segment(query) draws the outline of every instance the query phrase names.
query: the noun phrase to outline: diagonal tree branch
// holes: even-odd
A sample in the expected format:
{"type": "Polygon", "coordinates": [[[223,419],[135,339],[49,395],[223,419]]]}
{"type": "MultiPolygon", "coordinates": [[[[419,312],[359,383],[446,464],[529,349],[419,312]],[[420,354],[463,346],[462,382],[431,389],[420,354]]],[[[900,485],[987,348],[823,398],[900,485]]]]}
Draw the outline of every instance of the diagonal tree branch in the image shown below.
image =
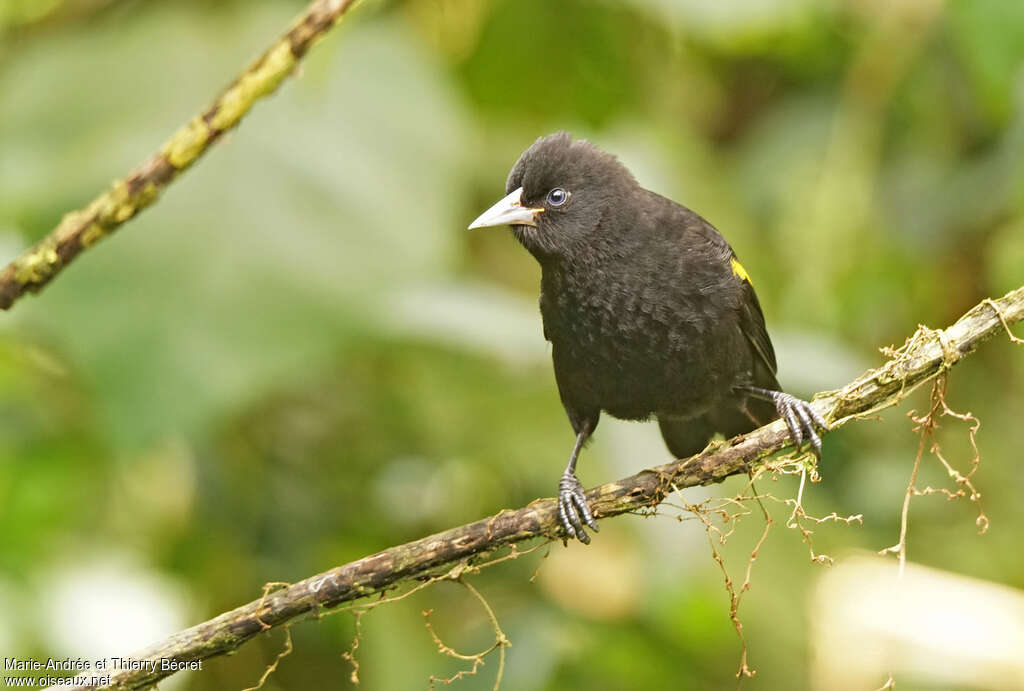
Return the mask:
{"type": "MultiPolygon", "coordinates": [[[[232,652],[258,633],[388,589],[402,581],[436,576],[455,566],[500,547],[542,537],[557,539],[561,535],[553,499],[541,499],[517,510],[503,510],[494,516],[389,549],[316,575],[181,632],[131,656],[131,660],[154,665],[115,674],[108,686],[60,688],[144,688],[175,672],[162,667],[164,659],[176,665],[232,652]]],[[[901,349],[889,352],[890,360],[878,369],[871,370],[839,390],[818,395],[812,405],[835,427],[900,402],[921,384],[938,377],[985,340],[1003,331],[1018,343],[1008,327],[1024,319],[1024,285],[998,299],[986,299],[944,331],[920,327],[901,349]]],[[[673,489],[712,484],[749,469],[790,444],[783,422],[778,421],[688,458],[642,471],[635,475],[587,491],[596,518],[606,518],[659,504],[673,489]]],[[[462,571],[456,566],[451,572],[455,576],[462,571]]]]}
{"type": "Polygon", "coordinates": [[[356,0],[314,0],[302,15],[295,20],[287,32],[278,39],[205,109],[181,128],[155,153],[125,177],[117,181],[85,207],[68,213],[51,233],[0,272],[0,309],[7,310],[28,291],[37,292],[80,254],[152,203],[175,178],[208,150],[224,132],[236,126],[256,101],[273,93],[315,43],[335,25],[356,0]]]}

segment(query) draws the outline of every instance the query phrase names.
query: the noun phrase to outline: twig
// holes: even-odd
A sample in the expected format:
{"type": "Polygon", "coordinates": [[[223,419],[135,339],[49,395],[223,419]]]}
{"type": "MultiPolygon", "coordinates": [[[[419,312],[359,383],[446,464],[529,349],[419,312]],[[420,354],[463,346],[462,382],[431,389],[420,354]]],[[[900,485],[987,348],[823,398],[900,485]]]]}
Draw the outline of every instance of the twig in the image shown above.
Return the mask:
{"type": "Polygon", "coordinates": [[[285,632],[285,639],[282,651],[278,653],[273,662],[267,667],[255,686],[248,687],[242,691],[258,691],[263,687],[267,680],[277,669],[282,659],[290,655],[293,651],[293,646],[290,626],[286,625],[283,628],[285,632]]]}
{"type": "MultiPolygon", "coordinates": [[[[895,545],[881,550],[879,554],[897,553],[899,577],[903,577],[907,556],[907,539],[910,502],[912,497],[940,494],[951,500],[966,497],[978,507],[976,523],[980,535],[988,530],[989,521],[980,504],[981,496],[971,479],[977,471],[981,458],[975,435],[980,427],[980,422],[971,412],[959,413],[949,408],[945,398],[948,376],[944,373],[934,380],[930,398],[930,406],[927,414],[919,415],[913,410],[907,414],[915,424],[914,431],[919,434],[919,444],[904,497],[901,513],[899,540],[895,545]],[[970,470],[965,475],[956,470],[944,456],[935,435],[939,418],[949,416],[969,424],[969,441],[974,453],[970,462],[970,470]],[[935,488],[928,486],[920,490],[916,484],[924,453],[930,441],[929,451],[943,466],[949,477],[959,486],[955,491],[943,487],[935,488]]],[[[1007,328],[1011,339],[1016,339],[1007,328]]]]}
{"type": "Polygon", "coordinates": [[[422,612],[425,622],[425,626],[440,653],[458,660],[472,662],[472,668],[457,671],[453,676],[445,678],[431,675],[429,681],[429,689],[434,690],[437,682],[449,685],[468,676],[476,675],[479,669],[485,662],[484,658],[495,650],[499,650],[499,663],[493,691],[498,691],[502,681],[505,664],[505,647],[511,645],[503,631],[492,608],[486,600],[477,589],[459,575],[455,580],[468,589],[471,593],[482,605],[492,626],[495,633],[495,641],[490,647],[478,653],[472,654],[462,654],[444,643],[431,624],[430,619],[433,610],[426,610],[422,612]]]}
{"type": "MultiPolygon", "coordinates": [[[[692,514],[703,524],[711,551],[713,559],[722,573],[726,591],[730,600],[729,617],[741,643],[740,665],[736,673],[739,689],[744,678],[754,677],[757,672],[748,666],[748,645],[739,616],[739,608],[744,594],[751,588],[751,578],[753,566],[774,522],[754,488],[754,481],[752,477],[748,486],[752,493],[751,498],[757,502],[764,519],[764,529],[748,556],[743,584],[737,589],[725,563],[721,552],[716,545],[715,534],[719,544],[724,545],[736,527],[724,533],[714,525],[707,511],[699,505],[691,505],[684,502],[684,508],[692,514]]],[[[742,514],[729,514],[723,511],[725,521],[736,521],[742,514]]],[[[679,488],[673,485],[673,490],[679,494],[679,488]]],[[[738,498],[731,501],[739,502],[738,498]]]]}
{"type": "MultiPolygon", "coordinates": [[[[138,661],[167,659],[179,662],[206,659],[233,651],[267,627],[277,627],[389,589],[406,580],[436,578],[455,563],[472,570],[472,560],[503,546],[538,538],[561,538],[554,499],[541,499],[515,510],[504,510],[494,516],[386,550],[300,581],[168,638],[129,657],[138,661]]],[[[836,427],[872,411],[898,404],[915,388],[945,372],[985,340],[1024,319],[1024,286],[998,299],[983,301],[942,332],[919,330],[883,367],[869,371],[840,390],[818,395],[812,405],[836,427]]],[[[605,518],[659,505],[673,487],[684,488],[720,482],[731,475],[746,473],[791,443],[783,421],[777,421],[686,459],[662,465],[586,492],[596,517],[605,518]]],[[[124,670],[113,676],[112,687],[134,689],[150,686],[171,673],[157,669],[124,670]]]]}
{"type": "Polygon", "coordinates": [[[83,208],[67,213],[51,233],[0,272],[0,309],[7,310],[27,292],[37,292],[80,254],[152,203],[177,176],[196,161],[226,131],[236,126],[256,101],[273,93],[315,43],[337,23],[356,0],[315,0],[294,22],[286,33],[277,40],[198,115],[178,130],[159,150],[83,208]]]}

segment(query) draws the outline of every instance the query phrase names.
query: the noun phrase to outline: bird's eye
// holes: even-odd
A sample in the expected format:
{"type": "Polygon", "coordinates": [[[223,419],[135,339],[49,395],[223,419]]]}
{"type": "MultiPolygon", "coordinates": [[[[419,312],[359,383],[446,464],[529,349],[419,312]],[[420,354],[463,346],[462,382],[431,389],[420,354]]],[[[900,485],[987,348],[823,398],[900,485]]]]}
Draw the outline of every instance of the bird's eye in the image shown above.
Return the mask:
{"type": "Polygon", "coordinates": [[[554,188],[547,194],[547,200],[550,205],[555,207],[563,205],[569,199],[569,193],[562,188],[554,188]]]}

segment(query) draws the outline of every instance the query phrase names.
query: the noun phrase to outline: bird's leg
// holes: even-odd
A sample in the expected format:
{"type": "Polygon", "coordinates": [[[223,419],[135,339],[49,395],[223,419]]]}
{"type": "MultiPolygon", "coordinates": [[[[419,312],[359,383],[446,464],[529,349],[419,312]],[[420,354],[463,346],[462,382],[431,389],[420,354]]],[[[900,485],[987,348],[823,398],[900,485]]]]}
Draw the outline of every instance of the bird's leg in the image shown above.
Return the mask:
{"type": "Polygon", "coordinates": [[[591,512],[584,493],[584,488],[575,475],[575,469],[579,454],[584,444],[591,434],[591,429],[590,425],[585,425],[578,433],[569,461],[559,482],[558,507],[560,522],[568,535],[577,539],[585,544],[589,544],[590,538],[583,528],[583,522],[597,533],[598,527],[591,512]]]}
{"type": "Polygon", "coordinates": [[[809,403],[784,392],[743,385],[739,390],[761,399],[770,401],[774,404],[779,415],[785,422],[792,438],[799,449],[802,445],[805,439],[810,441],[814,453],[820,460],[822,449],[822,443],[819,435],[815,427],[819,427],[825,431],[831,430],[828,424],[822,417],[809,403]]]}

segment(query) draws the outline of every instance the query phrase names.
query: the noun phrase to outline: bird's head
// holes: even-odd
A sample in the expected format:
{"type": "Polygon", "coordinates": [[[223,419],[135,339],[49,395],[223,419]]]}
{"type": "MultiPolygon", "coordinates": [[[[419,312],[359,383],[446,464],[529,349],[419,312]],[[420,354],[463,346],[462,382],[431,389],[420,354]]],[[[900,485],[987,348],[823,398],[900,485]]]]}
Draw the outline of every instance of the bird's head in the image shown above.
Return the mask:
{"type": "Polygon", "coordinates": [[[615,157],[602,151],[586,140],[573,140],[569,133],[559,132],[539,139],[524,152],[511,170],[506,183],[506,196],[482,214],[470,225],[469,229],[510,225],[517,239],[539,260],[571,256],[584,243],[593,246],[601,232],[603,218],[621,211],[622,203],[636,187],[635,179],[615,157]]]}

